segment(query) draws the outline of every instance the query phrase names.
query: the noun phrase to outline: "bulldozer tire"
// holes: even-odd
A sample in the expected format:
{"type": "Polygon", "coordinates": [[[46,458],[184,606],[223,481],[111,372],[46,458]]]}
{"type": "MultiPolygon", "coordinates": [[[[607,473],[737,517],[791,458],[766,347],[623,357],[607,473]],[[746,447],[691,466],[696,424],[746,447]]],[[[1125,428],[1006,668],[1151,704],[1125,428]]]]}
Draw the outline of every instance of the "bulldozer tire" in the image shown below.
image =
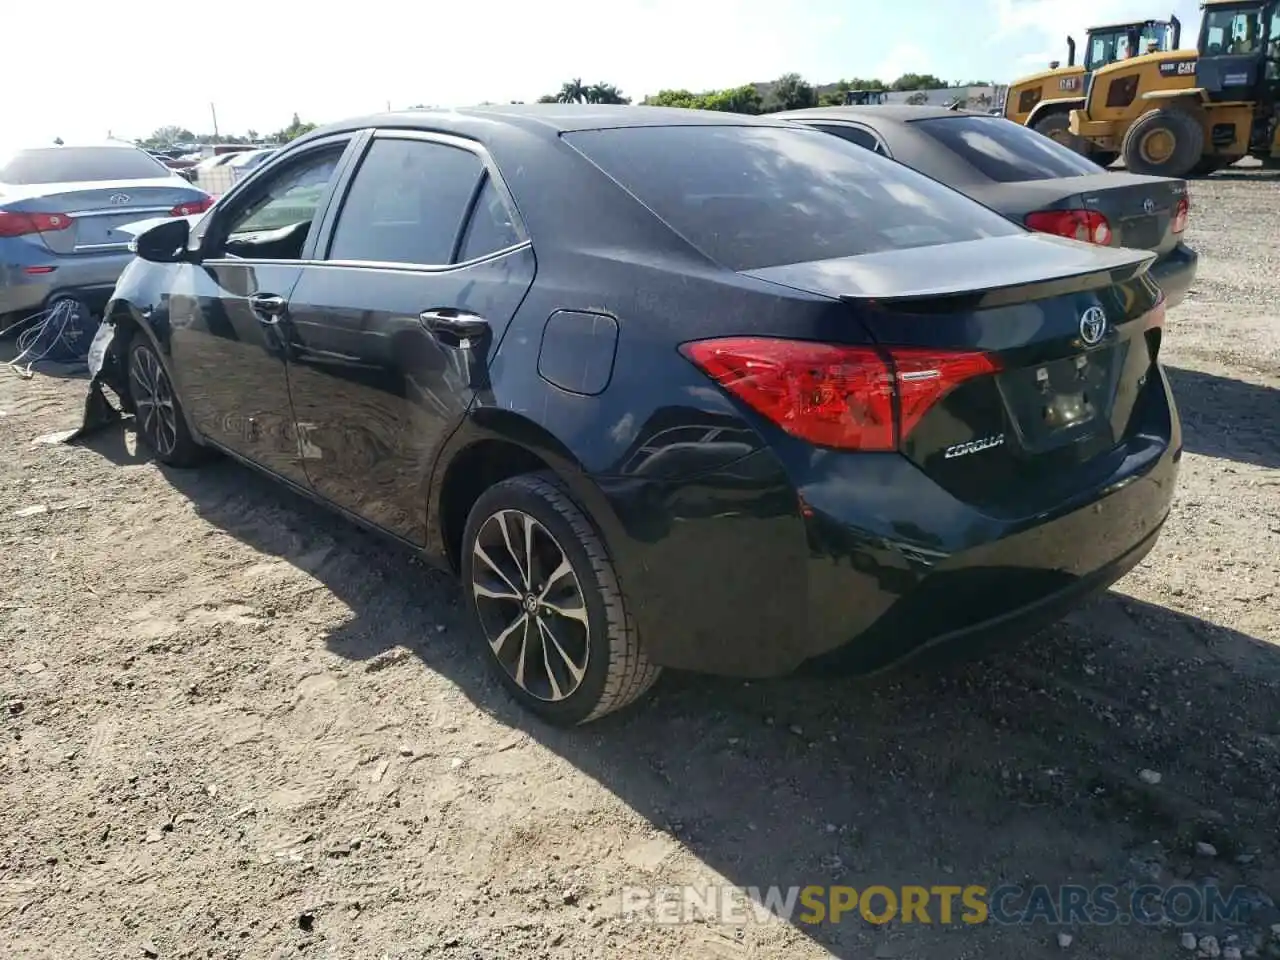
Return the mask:
{"type": "Polygon", "coordinates": [[[1032,129],[1082,155],[1088,155],[1088,142],[1072,134],[1069,128],[1069,114],[1065,112],[1056,112],[1040,118],[1032,125],[1032,129]]]}
{"type": "Polygon", "coordinates": [[[1173,177],[1186,177],[1202,159],[1204,144],[1203,130],[1197,119],[1182,109],[1158,108],[1145,113],[1132,124],[1124,136],[1122,152],[1126,167],[1132,173],[1173,177]]]}

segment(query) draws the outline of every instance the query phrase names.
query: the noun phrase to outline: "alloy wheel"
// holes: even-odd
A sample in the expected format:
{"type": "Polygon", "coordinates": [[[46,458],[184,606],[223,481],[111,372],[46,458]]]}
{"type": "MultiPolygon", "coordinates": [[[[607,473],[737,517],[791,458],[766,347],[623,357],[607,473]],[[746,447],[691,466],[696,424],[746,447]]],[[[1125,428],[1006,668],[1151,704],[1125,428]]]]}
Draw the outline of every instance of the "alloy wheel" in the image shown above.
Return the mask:
{"type": "Polygon", "coordinates": [[[171,383],[157,356],[149,346],[140,346],[135,348],[130,369],[131,390],[139,429],[155,452],[162,457],[172,455],[177,445],[177,412],[171,383]]]}
{"type": "Polygon", "coordinates": [[[482,631],[498,663],[522,690],[540,701],[555,702],[568,698],[579,688],[588,669],[590,628],[583,589],[565,551],[548,529],[531,515],[516,509],[503,509],[489,516],[476,533],[471,566],[471,586],[482,631]]]}

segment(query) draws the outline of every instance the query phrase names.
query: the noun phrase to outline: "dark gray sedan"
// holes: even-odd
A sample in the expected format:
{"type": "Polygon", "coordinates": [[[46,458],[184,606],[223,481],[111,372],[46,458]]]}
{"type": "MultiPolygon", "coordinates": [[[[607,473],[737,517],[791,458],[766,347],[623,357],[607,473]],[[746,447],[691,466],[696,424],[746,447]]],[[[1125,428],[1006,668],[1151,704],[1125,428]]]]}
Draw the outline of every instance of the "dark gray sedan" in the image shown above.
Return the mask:
{"type": "Polygon", "coordinates": [[[1096,244],[1152,250],[1159,258],[1150,272],[1165,293],[1169,307],[1181,302],[1195,277],[1198,257],[1182,240],[1190,208],[1185,180],[1109,171],[1052,140],[1016,123],[986,114],[942,108],[893,105],[821,108],[776,114],[829,133],[903,163],[967,195],[1028,228],[1096,244]]]}

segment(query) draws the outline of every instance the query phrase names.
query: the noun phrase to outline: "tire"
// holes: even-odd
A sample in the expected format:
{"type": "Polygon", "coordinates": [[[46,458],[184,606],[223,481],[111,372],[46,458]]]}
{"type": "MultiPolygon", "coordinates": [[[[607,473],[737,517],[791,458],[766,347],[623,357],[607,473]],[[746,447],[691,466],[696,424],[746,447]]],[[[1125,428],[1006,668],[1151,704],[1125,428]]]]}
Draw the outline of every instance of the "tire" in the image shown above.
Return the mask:
{"type": "Polygon", "coordinates": [[[613,564],[598,533],[560,480],[549,472],[512,477],[486,490],[472,508],[464,532],[461,557],[462,581],[482,655],[503,685],[523,707],[555,726],[571,726],[593,721],[638,699],[655,683],[661,670],[647,658],[613,564]],[[532,531],[532,563],[527,562],[526,531],[532,531]],[[545,596],[549,604],[538,608],[537,595],[545,596]],[[558,577],[550,575],[567,561],[567,567],[558,577]],[[532,567],[532,577],[525,577],[525,567],[532,567]]]}
{"type": "Polygon", "coordinates": [[[1056,112],[1040,118],[1032,125],[1032,129],[1082,155],[1090,155],[1089,142],[1072,134],[1069,129],[1069,114],[1064,112],[1056,112]]]}
{"type": "Polygon", "coordinates": [[[206,458],[206,449],[197,444],[189,432],[181,405],[168,374],[154,346],[143,335],[134,335],[128,349],[128,387],[135,414],[137,435],[160,462],[173,467],[193,467],[206,458]]]}
{"type": "Polygon", "coordinates": [[[1183,110],[1160,108],[1148,112],[1137,119],[1129,128],[1124,137],[1122,151],[1126,167],[1131,172],[1140,174],[1173,177],[1186,177],[1201,159],[1204,147],[1204,131],[1195,117],[1183,110]]]}
{"type": "Polygon", "coordinates": [[[1119,158],[1120,154],[1114,151],[1107,151],[1094,149],[1089,154],[1089,158],[1102,167],[1108,168],[1119,158]]]}

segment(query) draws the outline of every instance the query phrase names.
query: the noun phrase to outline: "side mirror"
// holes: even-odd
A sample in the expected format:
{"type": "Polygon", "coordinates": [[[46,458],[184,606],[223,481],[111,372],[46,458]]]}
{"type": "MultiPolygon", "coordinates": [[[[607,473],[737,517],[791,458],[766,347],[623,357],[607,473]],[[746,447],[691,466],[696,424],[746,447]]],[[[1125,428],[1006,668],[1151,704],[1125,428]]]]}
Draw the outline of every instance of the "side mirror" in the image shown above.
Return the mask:
{"type": "Polygon", "coordinates": [[[179,217],[156,224],[139,234],[131,244],[132,251],[143,260],[158,263],[177,263],[188,259],[187,247],[190,239],[190,225],[187,219],[179,217]]]}

